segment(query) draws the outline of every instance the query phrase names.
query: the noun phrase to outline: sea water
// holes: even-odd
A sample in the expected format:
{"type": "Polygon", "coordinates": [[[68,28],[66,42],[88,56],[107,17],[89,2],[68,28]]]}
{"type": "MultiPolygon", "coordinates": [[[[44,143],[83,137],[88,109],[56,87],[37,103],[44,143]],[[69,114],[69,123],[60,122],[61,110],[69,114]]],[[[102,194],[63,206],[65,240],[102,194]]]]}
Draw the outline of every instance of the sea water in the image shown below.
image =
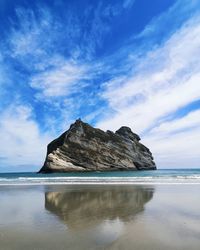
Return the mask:
{"type": "Polygon", "coordinates": [[[194,184],[200,184],[200,169],[158,169],[160,170],[146,171],[129,171],[95,172],[69,173],[38,174],[34,172],[20,173],[0,173],[0,185],[21,185],[56,184],[147,184],[151,183],[164,184],[194,184]]]}

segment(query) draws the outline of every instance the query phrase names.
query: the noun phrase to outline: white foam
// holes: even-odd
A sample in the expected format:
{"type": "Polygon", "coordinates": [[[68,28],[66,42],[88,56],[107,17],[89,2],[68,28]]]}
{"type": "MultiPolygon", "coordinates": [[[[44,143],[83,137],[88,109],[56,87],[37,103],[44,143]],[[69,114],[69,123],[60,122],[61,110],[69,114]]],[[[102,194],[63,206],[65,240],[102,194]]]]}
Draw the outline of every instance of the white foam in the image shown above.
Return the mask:
{"type": "Polygon", "coordinates": [[[81,185],[79,184],[93,185],[97,184],[100,185],[115,184],[113,185],[130,184],[200,184],[200,175],[183,176],[179,175],[180,176],[166,177],[162,176],[158,177],[154,176],[136,177],[29,177],[7,178],[0,178],[0,185],[64,185],[72,185],[76,184],[81,185]]]}

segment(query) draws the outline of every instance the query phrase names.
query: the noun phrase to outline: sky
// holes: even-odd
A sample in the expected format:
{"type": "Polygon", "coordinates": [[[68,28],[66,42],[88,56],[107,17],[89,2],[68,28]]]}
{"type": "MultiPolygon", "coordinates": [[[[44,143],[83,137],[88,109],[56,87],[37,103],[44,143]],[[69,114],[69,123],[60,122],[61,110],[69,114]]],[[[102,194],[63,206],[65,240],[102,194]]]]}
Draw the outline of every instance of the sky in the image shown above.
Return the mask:
{"type": "Polygon", "coordinates": [[[37,0],[33,1],[23,0],[0,0],[0,162],[0,172],[36,171],[40,169],[45,158],[47,144],[69,128],[69,125],[79,118],[93,126],[106,130],[114,131],[124,125],[129,127],[142,138],[141,142],[150,148],[158,168],[200,168],[200,0],[156,0],[152,1],[146,0],[67,0],[37,0]]]}

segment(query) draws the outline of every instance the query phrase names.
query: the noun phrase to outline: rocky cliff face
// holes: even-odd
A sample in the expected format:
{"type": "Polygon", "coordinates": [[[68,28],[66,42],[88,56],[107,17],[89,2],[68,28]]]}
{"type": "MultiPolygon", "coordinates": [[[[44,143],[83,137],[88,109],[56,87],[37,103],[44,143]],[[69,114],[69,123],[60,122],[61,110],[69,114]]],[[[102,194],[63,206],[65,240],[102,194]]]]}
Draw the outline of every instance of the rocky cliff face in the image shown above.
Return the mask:
{"type": "Polygon", "coordinates": [[[130,128],[126,127],[122,127],[114,133],[110,131],[105,132],[99,129],[94,128],[78,119],[70,128],[59,137],[51,142],[48,146],[46,159],[43,166],[39,172],[42,173],[61,172],[80,171],[100,171],[123,170],[152,170],[156,168],[152,155],[149,149],[139,142],[140,141],[140,137],[132,132],[130,128]]]}

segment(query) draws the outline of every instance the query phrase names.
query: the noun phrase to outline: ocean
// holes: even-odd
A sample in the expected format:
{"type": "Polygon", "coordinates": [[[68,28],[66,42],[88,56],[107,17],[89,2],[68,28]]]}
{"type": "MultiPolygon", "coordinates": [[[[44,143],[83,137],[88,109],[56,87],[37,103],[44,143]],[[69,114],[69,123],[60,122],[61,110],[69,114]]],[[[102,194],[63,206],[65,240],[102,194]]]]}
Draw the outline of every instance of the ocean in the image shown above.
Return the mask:
{"type": "Polygon", "coordinates": [[[0,185],[35,185],[44,184],[48,185],[53,184],[149,184],[153,183],[162,184],[200,184],[200,169],[158,169],[160,170],[148,171],[126,171],[104,172],[95,172],[73,173],[65,173],[43,174],[38,174],[34,172],[18,173],[0,173],[0,185]]]}

